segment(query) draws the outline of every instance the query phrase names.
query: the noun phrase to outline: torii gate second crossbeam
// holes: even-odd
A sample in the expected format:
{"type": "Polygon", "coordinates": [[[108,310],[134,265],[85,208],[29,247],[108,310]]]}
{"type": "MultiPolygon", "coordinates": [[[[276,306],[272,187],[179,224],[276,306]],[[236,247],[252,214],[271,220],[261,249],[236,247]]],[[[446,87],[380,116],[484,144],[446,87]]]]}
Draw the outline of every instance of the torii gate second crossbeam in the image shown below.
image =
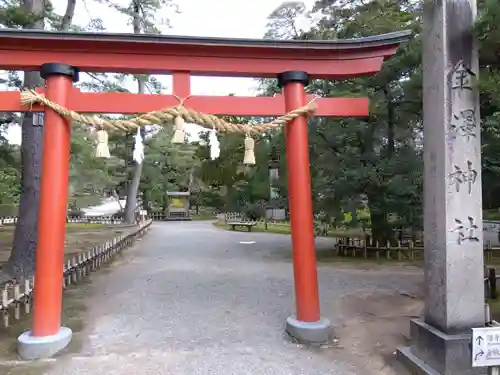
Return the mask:
{"type": "MultiPolygon", "coordinates": [[[[115,72],[141,74],[173,74],[173,94],[183,98],[190,94],[190,76],[196,75],[268,78],[277,78],[284,96],[254,98],[193,96],[186,101],[187,106],[203,113],[248,116],[277,116],[306,105],[307,98],[304,90],[310,79],[343,79],[376,73],[381,69],[383,61],[393,56],[400,44],[408,39],[410,33],[405,31],[361,39],[325,41],[288,41],[197,38],[122,34],[70,33],[0,29],[0,70],[40,70],[46,84],[42,91],[49,100],[79,112],[132,113],[147,112],[177,104],[173,95],[147,95],[116,93],[83,93],[72,87],[78,79],[78,72],[115,72]]],[[[70,142],[70,121],[60,116],[51,109],[34,106],[33,111],[45,111],[41,189],[34,295],[34,310],[32,330],[18,337],[19,354],[26,359],[50,357],[67,346],[71,339],[71,330],[61,326],[62,282],[70,142]]],[[[296,313],[287,319],[287,332],[300,341],[318,343],[331,340],[330,322],[320,316],[309,164],[307,118],[302,116],[290,122],[285,129],[295,288],[296,313]]],[[[319,116],[351,117],[368,115],[368,100],[364,98],[319,98],[317,102],[319,116]]],[[[0,92],[0,111],[27,111],[20,105],[19,92],[0,92]]]]}

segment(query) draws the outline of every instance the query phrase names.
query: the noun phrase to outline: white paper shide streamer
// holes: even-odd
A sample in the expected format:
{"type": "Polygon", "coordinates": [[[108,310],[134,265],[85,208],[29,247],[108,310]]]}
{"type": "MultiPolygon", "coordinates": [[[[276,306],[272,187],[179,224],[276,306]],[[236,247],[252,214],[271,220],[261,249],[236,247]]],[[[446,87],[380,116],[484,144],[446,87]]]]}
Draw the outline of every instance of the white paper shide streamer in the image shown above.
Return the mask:
{"type": "Polygon", "coordinates": [[[218,158],[220,154],[220,147],[216,131],[217,130],[213,129],[210,131],[209,138],[210,154],[211,160],[214,160],[218,158]]]}
{"type": "Polygon", "coordinates": [[[140,132],[140,128],[138,126],[137,131],[135,138],[135,141],[133,153],[133,157],[134,161],[138,164],[141,164],[144,159],[144,147],[142,137],[140,132]]]}

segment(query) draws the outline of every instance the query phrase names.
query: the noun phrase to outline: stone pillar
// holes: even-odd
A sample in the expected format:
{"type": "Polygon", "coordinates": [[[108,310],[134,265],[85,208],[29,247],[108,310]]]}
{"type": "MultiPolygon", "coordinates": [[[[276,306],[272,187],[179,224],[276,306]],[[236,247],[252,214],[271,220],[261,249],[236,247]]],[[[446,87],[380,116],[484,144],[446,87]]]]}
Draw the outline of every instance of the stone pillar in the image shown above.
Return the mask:
{"type": "Polygon", "coordinates": [[[485,369],[471,369],[470,328],[484,326],[484,300],[480,126],[478,92],[474,89],[478,65],[477,48],[469,30],[476,17],[476,0],[437,0],[428,2],[424,11],[424,46],[423,59],[424,81],[424,217],[425,259],[425,310],[423,319],[411,321],[411,345],[398,351],[399,358],[416,373],[452,375],[485,374],[485,369]]]}

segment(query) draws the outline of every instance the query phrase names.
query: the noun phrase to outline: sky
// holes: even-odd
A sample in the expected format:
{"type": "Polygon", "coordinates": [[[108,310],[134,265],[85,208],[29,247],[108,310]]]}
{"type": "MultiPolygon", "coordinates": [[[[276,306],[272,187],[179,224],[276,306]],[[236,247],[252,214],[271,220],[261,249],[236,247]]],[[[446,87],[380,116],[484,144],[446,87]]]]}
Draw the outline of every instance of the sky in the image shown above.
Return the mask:
{"type": "MultiPolygon", "coordinates": [[[[261,39],[266,31],[267,18],[269,14],[285,1],[283,0],[176,0],[180,13],[176,14],[171,10],[166,9],[164,15],[160,14],[157,18],[161,26],[161,19],[166,17],[170,19],[171,28],[161,27],[163,34],[194,36],[244,38],[261,39]]],[[[191,81],[192,94],[201,95],[227,95],[231,93],[239,96],[254,95],[257,86],[256,81],[250,78],[229,78],[193,77],[191,81]]],[[[91,16],[100,15],[108,32],[130,33],[132,27],[126,17],[93,0],[77,0],[74,23],[84,27],[89,21],[91,16]]],[[[20,126],[13,126],[8,133],[8,138],[11,143],[20,144],[21,136],[20,126]]],[[[63,14],[66,7],[66,0],[52,0],[57,14],[63,14]]],[[[166,88],[166,93],[171,93],[171,78],[165,75],[161,80],[166,88]]],[[[125,5],[131,0],[111,0],[117,3],[125,5]]],[[[315,0],[303,0],[307,7],[311,7],[315,0]]],[[[190,127],[186,130],[192,134],[196,131],[196,127],[190,127]]],[[[80,79],[85,79],[86,75],[82,74],[80,79]]]]}

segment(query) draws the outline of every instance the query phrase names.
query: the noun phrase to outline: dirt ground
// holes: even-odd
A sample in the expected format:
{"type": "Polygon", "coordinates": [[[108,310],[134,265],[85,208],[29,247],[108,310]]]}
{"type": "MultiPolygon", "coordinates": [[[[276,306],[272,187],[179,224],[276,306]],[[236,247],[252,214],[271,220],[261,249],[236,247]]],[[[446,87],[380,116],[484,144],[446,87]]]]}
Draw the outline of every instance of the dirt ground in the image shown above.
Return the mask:
{"type": "MultiPolygon", "coordinates": [[[[395,361],[395,348],[406,345],[409,338],[409,320],[419,316],[423,307],[423,299],[419,296],[400,294],[372,294],[345,295],[338,303],[338,307],[346,317],[351,317],[346,320],[343,326],[335,326],[335,333],[340,339],[337,347],[330,350],[336,351],[340,349],[349,360],[362,370],[364,375],[403,375],[407,373],[395,361]]],[[[77,286],[73,286],[65,291],[63,320],[66,326],[71,327],[74,332],[74,340],[65,353],[78,352],[84,339],[83,329],[87,323],[88,300],[93,288],[91,278],[77,286]]],[[[14,360],[18,358],[14,355],[16,343],[15,339],[20,333],[29,328],[30,319],[26,318],[19,324],[5,331],[0,330],[1,343],[0,348],[0,372],[9,375],[40,375],[47,371],[51,362],[37,362],[21,365],[14,360]]],[[[128,262],[120,256],[118,260],[105,268],[103,272],[109,272],[128,262]]],[[[380,267],[369,265],[361,265],[360,269],[369,268],[378,272],[390,271],[394,266],[380,267]]],[[[339,264],[340,268],[346,268],[339,264]]],[[[352,264],[346,267],[352,268],[352,264]]]]}
{"type": "MultiPolygon", "coordinates": [[[[212,316],[217,316],[224,296],[233,296],[226,289],[232,280],[245,280],[246,272],[228,272],[238,267],[276,267],[277,274],[283,270],[289,276],[289,268],[282,264],[273,265],[270,260],[277,262],[276,256],[266,255],[265,249],[280,247],[289,248],[288,240],[280,236],[264,237],[260,234],[244,234],[246,238],[256,238],[261,247],[249,253],[235,244],[230,257],[216,242],[215,238],[224,243],[240,235],[231,233],[228,238],[220,240],[220,236],[215,237],[209,228],[204,228],[200,223],[199,236],[208,236],[197,241],[210,244],[211,248],[192,247],[193,239],[175,228],[166,226],[145,237],[147,251],[135,269],[137,281],[129,285],[137,293],[154,296],[189,295],[199,292],[201,297],[184,297],[178,306],[182,306],[183,310],[175,310],[173,305],[167,315],[161,316],[162,298],[153,298],[146,304],[130,304],[128,300],[131,292],[126,289],[130,278],[130,267],[133,257],[129,257],[133,250],[129,249],[124,256],[113,261],[108,270],[110,278],[101,277],[102,271],[95,277],[91,276],[87,282],[65,290],[63,323],[75,332],[75,339],[66,351],[70,356],[80,352],[80,348],[88,337],[90,328],[107,333],[102,335],[111,343],[107,346],[111,352],[132,351],[127,342],[115,334],[113,326],[107,327],[107,320],[94,321],[93,315],[101,316],[103,311],[121,326],[129,326],[129,334],[137,340],[146,340],[150,321],[176,321],[173,329],[189,315],[189,321],[194,323],[192,329],[204,328],[197,314],[210,314],[207,310],[198,308],[185,308],[191,301],[196,307],[199,301],[205,301],[206,289],[221,293],[209,305],[213,310],[212,316]],[[198,283],[195,276],[209,274],[223,266],[219,263],[226,264],[226,282],[198,283]],[[102,284],[105,279],[108,290],[115,290],[113,303],[92,303],[91,297],[102,299],[102,284]],[[166,258],[161,236],[166,236],[172,241],[179,241],[171,246],[176,249],[184,247],[184,251],[173,251],[166,258]],[[190,270],[195,281],[186,278],[184,270],[190,270]],[[141,336],[133,336],[142,325],[145,329],[141,336]],[[126,325],[126,318],[138,323],[126,325]],[[191,272],[201,266],[199,273],[191,272]],[[174,273],[176,265],[181,268],[174,273]],[[129,305],[126,310],[119,307],[129,305]],[[166,286],[173,289],[165,291],[166,286]]],[[[322,297],[336,299],[329,307],[342,314],[341,325],[335,325],[335,332],[339,339],[336,345],[321,351],[327,356],[329,365],[334,366],[339,354],[356,367],[356,373],[367,375],[402,375],[406,373],[395,367],[394,352],[397,347],[407,344],[409,336],[409,319],[420,316],[423,306],[421,292],[422,270],[412,265],[398,264],[380,264],[324,259],[320,256],[320,281],[333,288],[322,297]],[[397,290],[418,290],[414,296],[397,290]]],[[[30,365],[15,363],[15,344],[17,335],[29,327],[29,318],[5,332],[0,331],[0,374],[15,375],[41,375],[53,362],[40,362],[30,365]]],[[[66,250],[91,246],[90,241],[102,242],[104,238],[96,241],[96,229],[88,229],[70,233],[66,250]]],[[[238,295],[245,293],[249,299],[267,289],[253,285],[257,282],[253,279],[238,295]]],[[[239,306],[246,316],[245,306],[251,306],[246,304],[231,305],[232,311],[239,306]]],[[[276,303],[281,311],[280,303],[273,294],[269,304],[276,303]]],[[[284,350],[281,343],[277,342],[276,351],[284,350]]],[[[172,340],[166,329],[164,340],[172,340]]],[[[277,291],[281,284],[271,284],[277,291]]],[[[254,305],[262,304],[260,297],[254,305]]],[[[271,329],[282,329],[271,324],[271,329]]],[[[158,335],[158,330],[151,330],[154,335],[158,335]]],[[[267,285],[264,278],[261,285],[267,285]]],[[[213,361],[208,357],[204,362],[213,361]]],[[[198,350],[206,350],[204,345],[198,350]]]]}
{"type": "MultiPolygon", "coordinates": [[[[89,300],[94,290],[92,283],[92,275],[68,287],[64,291],[62,315],[62,325],[70,328],[73,332],[73,337],[71,343],[61,354],[76,353],[80,350],[85,336],[83,332],[88,322],[88,316],[87,312],[92,303],[89,300]]],[[[0,326],[0,374],[5,375],[43,375],[50,367],[53,362],[53,359],[29,362],[20,361],[17,355],[17,337],[31,328],[32,314],[22,315],[20,320],[16,321],[13,325],[6,328],[0,326]]],[[[97,272],[106,274],[120,265],[123,261],[123,255],[120,253],[114,256],[112,263],[104,265],[97,272]]]]}
{"type": "MultiPolygon", "coordinates": [[[[73,332],[73,339],[69,346],[64,350],[63,354],[79,352],[84,338],[83,331],[87,324],[88,316],[87,312],[92,303],[90,299],[93,293],[97,293],[93,284],[93,273],[82,279],[76,284],[72,284],[64,290],[62,314],[62,325],[70,328],[73,332]]],[[[51,367],[52,359],[47,360],[28,362],[19,361],[17,354],[17,338],[21,333],[30,329],[32,314],[26,314],[6,329],[0,325],[0,375],[41,375],[51,367]]],[[[66,240],[66,251],[67,257],[88,249],[95,245],[100,244],[107,240],[123,234],[127,234],[130,229],[126,228],[112,228],[97,224],[83,225],[79,227],[69,225],[66,240]]],[[[97,271],[101,274],[107,274],[127,263],[126,255],[121,252],[113,256],[113,262],[104,265],[97,271]]],[[[140,243],[141,239],[136,242],[140,243]]]]}
{"type": "Polygon", "coordinates": [[[371,294],[346,295],[339,303],[339,308],[347,318],[344,325],[336,328],[336,333],[341,339],[339,345],[348,353],[352,361],[364,369],[366,375],[402,375],[404,371],[395,359],[395,348],[409,344],[409,319],[420,317],[424,304],[421,296],[402,294],[371,294]]]}

